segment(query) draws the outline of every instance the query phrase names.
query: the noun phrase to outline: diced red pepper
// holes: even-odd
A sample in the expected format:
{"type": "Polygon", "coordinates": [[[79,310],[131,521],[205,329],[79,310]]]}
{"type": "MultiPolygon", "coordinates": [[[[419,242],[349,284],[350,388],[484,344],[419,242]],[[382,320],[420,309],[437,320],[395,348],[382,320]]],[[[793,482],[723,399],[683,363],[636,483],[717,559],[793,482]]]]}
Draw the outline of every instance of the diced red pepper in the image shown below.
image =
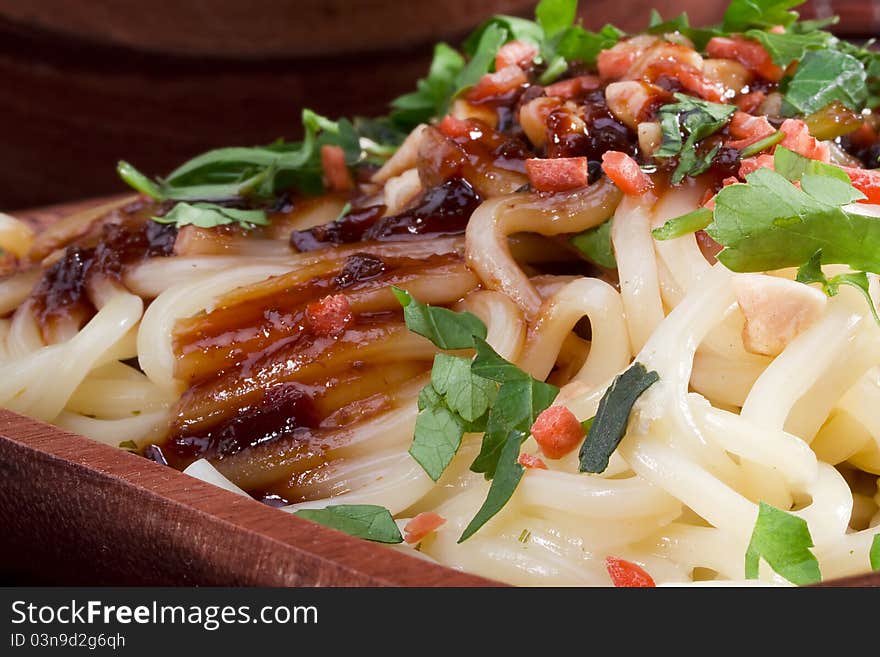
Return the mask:
{"type": "Polygon", "coordinates": [[[308,304],[306,308],[306,322],[309,329],[317,336],[328,337],[339,335],[353,319],[350,303],[344,293],[326,296],[314,302],[308,304]]]}
{"type": "Polygon", "coordinates": [[[444,135],[451,138],[461,138],[468,137],[476,127],[470,119],[459,119],[450,115],[446,115],[436,126],[439,131],[444,135]]]}
{"type": "Polygon", "coordinates": [[[583,75],[551,84],[544,88],[546,96],[568,99],[582,96],[591,91],[598,89],[601,84],[600,80],[597,76],[591,75],[583,75]]]}
{"type": "Polygon", "coordinates": [[[351,191],[354,187],[354,182],[350,172],[345,162],[345,155],[344,151],[341,147],[333,145],[323,145],[321,148],[321,159],[323,172],[328,186],[332,191],[351,191]]]}
{"type": "Polygon", "coordinates": [[[526,160],[526,171],[532,186],[535,190],[545,192],[561,192],[583,187],[589,184],[588,158],[584,157],[576,157],[574,158],[555,158],[549,159],[531,158],[526,160]]]}
{"type": "Polygon", "coordinates": [[[731,135],[735,140],[725,144],[731,148],[742,149],[775,133],[775,129],[764,116],[753,116],[743,112],[739,111],[734,113],[729,125],[729,131],[731,135]]]}
{"type": "Polygon", "coordinates": [[[404,527],[404,539],[407,544],[416,544],[429,534],[433,532],[445,523],[446,519],[434,512],[421,512],[409,521],[404,527]]]}
{"type": "Polygon", "coordinates": [[[523,70],[518,66],[508,66],[493,73],[486,73],[467,94],[468,99],[477,101],[492,97],[503,95],[527,83],[528,80],[523,70]]]}
{"type": "Polygon", "coordinates": [[[515,66],[524,67],[532,62],[539,52],[537,46],[524,41],[515,40],[507,43],[501,47],[496,55],[495,64],[495,69],[498,71],[510,66],[515,66]]]}
{"type": "Polygon", "coordinates": [[[771,56],[759,42],[737,36],[731,37],[713,37],[706,46],[706,51],[709,56],[715,58],[732,59],[739,62],[755,73],[770,81],[777,82],[782,78],[784,72],[782,68],[774,63],[771,56]]]}
{"type": "Polygon", "coordinates": [[[848,174],[854,187],[866,195],[867,198],[858,202],[880,204],[880,170],[869,170],[851,167],[842,167],[844,171],[848,174]]]}
{"type": "Polygon", "coordinates": [[[536,456],[522,452],[518,458],[518,463],[526,468],[535,469],[541,469],[545,470],[548,469],[543,460],[536,456]]]}
{"type": "Polygon", "coordinates": [[[656,585],[653,579],[643,568],[632,562],[609,556],[605,561],[607,571],[615,587],[655,587],[656,585]]]}
{"type": "Polygon", "coordinates": [[[738,96],[735,103],[742,112],[749,113],[755,112],[766,99],[766,94],[761,91],[754,91],[738,96]]]}
{"type": "Polygon", "coordinates": [[[799,119],[786,119],[779,128],[785,135],[780,145],[805,157],[827,163],[830,159],[830,150],[827,145],[818,141],[810,135],[808,125],[799,119]]]}
{"type": "Polygon", "coordinates": [[[551,406],[539,414],[532,426],[531,431],[543,454],[549,458],[556,459],[561,458],[572,451],[583,441],[585,434],[583,427],[571,411],[566,406],[551,406]]]}
{"type": "Polygon", "coordinates": [[[613,183],[627,195],[637,195],[645,193],[653,188],[653,184],[651,180],[640,168],[637,162],[627,154],[617,151],[606,151],[602,156],[602,169],[613,183]]]}
{"type": "Polygon", "coordinates": [[[772,155],[764,153],[757,156],[744,159],[741,162],[739,170],[739,176],[741,179],[745,179],[747,175],[761,168],[765,168],[774,169],[774,159],[772,155]]]}

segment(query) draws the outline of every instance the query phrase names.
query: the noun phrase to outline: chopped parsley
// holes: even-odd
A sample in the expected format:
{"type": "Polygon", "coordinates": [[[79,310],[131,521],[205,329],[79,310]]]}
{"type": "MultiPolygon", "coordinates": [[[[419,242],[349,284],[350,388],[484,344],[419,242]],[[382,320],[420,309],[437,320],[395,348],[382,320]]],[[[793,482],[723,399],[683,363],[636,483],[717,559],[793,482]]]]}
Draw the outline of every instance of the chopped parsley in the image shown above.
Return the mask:
{"type": "Polygon", "coordinates": [[[356,537],[376,542],[391,544],[403,543],[403,538],[389,510],[383,507],[374,505],[332,505],[321,509],[303,509],[296,511],[294,515],[356,537]]]}
{"type": "Polygon", "coordinates": [[[720,148],[718,143],[707,152],[699,153],[696,144],[726,125],[736,110],[736,106],[714,103],[698,99],[681,93],[676,93],[675,98],[679,102],[662,106],[659,113],[662,132],[662,144],[653,156],[659,160],[678,156],[678,163],[672,175],[672,184],[678,184],[687,176],[695,176],[706,171],[720,148]]]}
{"type": "Polygon", "coordinates": [[[869,561],[873,571],[880,571],[880,532],[879,534],[874,535],[869,553],[869,561]]]}
{"type": "Polygon", "coordinates": [[[632,408],[639,396],[660,379],[655,371],[649,371],[640,363],[636,362],[620,375],[616,377],[601,399],[595,417],[589,421],[588,433],[579,453],[580,472],[601,473],[606,469],[611,455],[624,437],[632,408]]]}
{"type": "Polygon", "coordinates": [[[608,269],[616,269],[617,265],[613,250],[611,238],[611,220],[608,220],[596,227],[588,229],[570,238],[569,242],[586,258],[595,264],[608,269]]]}
{"type": "Polygon", "coordinates": [[[419,302],[406,291],[392,286],[392,291],[404,310],[404,317],[407,327],[412,331],[427,338],[441,349],[465,349],[473,347],[473,336],[486,337],[486,328],[482,321],[473,314],[466,312],[456,312],[445,308],[427,305],[419,302]]]}
{"type": "Polygon", "coordinates": [[[759,561],[762,557],[774,571],[792,583],[799,585],[813,584],[822,580],[817,559],[810,550],[814,545],[807,524],[803,519],[769,505],[761,501],[757,519],[745,557],[745,578],[750,579],[757,579],[759,570],[759,561]]]}
{"type": "Polygon", "coordinates": [[[237,224],[246,229],[252,228],[257,225],[268,225],[268,220],[264,211],[260,210],[245,210],[226,207],[211,203],[194,203],[178,202],[165,216],[152,216],[153,221],[165,224],[174,224],[178,229],[188,225],[192,225],[203,228],[211,228],[222,225],[237,224]]]}

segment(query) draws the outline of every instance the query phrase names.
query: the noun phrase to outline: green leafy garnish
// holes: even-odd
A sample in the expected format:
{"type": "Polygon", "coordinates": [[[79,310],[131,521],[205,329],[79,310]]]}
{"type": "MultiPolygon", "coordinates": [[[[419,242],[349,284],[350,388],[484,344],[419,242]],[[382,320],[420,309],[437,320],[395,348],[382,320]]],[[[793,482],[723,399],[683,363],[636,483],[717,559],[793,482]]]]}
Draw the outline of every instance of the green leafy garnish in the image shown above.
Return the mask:
{"type": "Polygon", "coordinates": [[[663,159],[678,156],[678,164],[672,175],[672,184],[678,184],[687,176],[695,176],[707,170],[720,146],[716,146],[706,153],[698,153],[696,147],[697,142],[714,133],[726,124],[736,110],[736,106],[720,104],[702,100],[680,93],[675,93],[676,103],[664,105],[660,109],[660,120],[663,138],[661,146],[654,154],[654,158],[663,159]]]}
{"type": "Polygon", "coordinates": [[[520,447],[527,436],[525,432],[513,430],[505,437],[500,452],[494,477],[485,501],[474,517],[463,532],[457,542],[460,543],[472,536],[489,520],[500,511],[511,497],[523,475],[525,469],[518,462],[520,447]]]}
{"type": "Polygon", "coordinates": [[[684,215],[670,219],[661,226],[652,231],[653,237],[658,240],[667,240],[677,238],[706,228],[712,222],[713,212],[707,208],[702,207],[684,215]]]}
{"type": "Polygon", "coordinates": [[[783,111],[789,115],[801,114],[809,115],[825,107],[835,100],[852,109],[859,110],[866,105],[869,94],[866,69],[856,57],[838,50],[827,49],[807,52],[801,60],[794,75],[785,88],[783,111]]]}
{"type": "Polygon", "coordinates": [[[376,542],[392,544],[401,543],[403,539],[397,526],[390,512],[384,507],[373,505],[333,505],[320,509],[303,509],[296,511],[294,515],[346,533],[356,537],[376,542]]]}
{"type": "Polygon", "coordinates": [[[803,0],[732,0],[725,12],[722,25],[723,29],[729,32],[743,32],[752,28],[771,28],[778,25],[789,26],[798,19],[798,14],[788,10],[803,3],[803,0]]]}
{"type": "Polygon", "coordinates": [[[840,207],[865,197],[850,184],[847,174],[836,167],[809,160],[778,146],[774,155],[775,171],[763,167],[747,176],[747,183],[730,185],[721,190],[715,198],[714,222],[707,228],[708,234],[725,248],[718,255],[719,260],[732,271],[752,272],[802,266],[821,248],[823,264],[846,264],[857,270],[880,273],[880,219],[861,214],[855,209],[840,207]],[[800,181],[801,190],[793,185],[794,181],[800,181]]]}
{"type": "Polygon", "coordinates": [[[516,431],[528,433],[537,416],[552,403],[559,391],[557,387],[536,379],[501,357],[482,339],[475,339],[476,356],[471,367],[474,374],[501,384],[494,402],[490,410],[480,452],[471,466],[471,471],[484,473],[487,478],[492,478],[495,474],[504,443],[510,433],[516,431]]]}
{"type": "Polygon", "coordinates": [[[611,221],[609,220],[596,227],[586,230],[571,238],[569,242],[590,261],[602,267],[609,269],[616,269],[617,265],[613,250],[611,239],[611,221]]]}
{"type": "Polygon", "coordinates": [[[808,51],[823,49],[836,42],[836,38],[828,32],[814,31],[803,33],[793,33],[787,32],[779,34],[760,30],[749,30],[745,35],[760,42],[770,55],[774,63],[784,68],[788,66],[791,62],[801,60],[808,51]]]}
{"type": "Polygon", "coordinates": [[[237,147],[216,149],[198,156],[180,166],[165,178],[153,183],[126,162],[119,162],[118,171],[124,180],[141,192],[160,200],[204,201],[209,200],[231,200],[241,198],[273,198],[284,190],[295,189],[308,194],[320,194],[323,190],[320,150],[323,145],[337,145],[344,150],[346,164],[353,166],[363,157],[358,136],[349,120],[342,118],[336,123],[307,109],[302,114],[305,137],[301,143],[288,143],[280,142],[266,146],[249,148],[237,147]]]}
{"type": "Polygon", "coordinates": [[[873,537],[869,555],[870,564],[873,571],[880,571],[880,532],[873,537]]]}
{"type": "Polygon", "coordinates": [[[427,338],[441,349],[464,349],[473,347],[473,336],[485,337],[487,333],[486,327],[480,319],[468,312],[456,312],[445,308],[432,306],[418,302],[407,291],[393,286],[392,291],[403,308],[406,325],[412,331],[427,338]]]}
{"type": "Polygon", "coordinates": [[[803,519],[769,505],[761,501],[757,519],[745,557],[745,578],[750,579],[757,579],[759,570],[759,561],[762,557],[775,572],[794,584],[801,585],[813,584],[821,581],[821,575],[817,559],[810,550],[813,544],[807,523],[803,519]]]}
{"type": "Polygon", "coordinates": [[[876,322],[880,325],[880,318],[870,294],[869,281],[866,272],[850,272],[827,278],[821,268],[821,261],[822,253],[820,249],[803,265],[798,269],[796,280],[805,284],[818,283],[822,286],[823,291],[830,297],[837,296],[840,285],[849,285],[858,290],[865,298],[876,322]]]}
{"type": "Polygon", "coordinates": [[[179,202],[164,216],[152,216],[153,221],[165,224],[173,224],[178,228],[188,225],[192,225],[203,228],[211,228],[222,225],[237,224],[246,229],[258,225],[268,225],[268,220],[264,211],[260,210],[245,210],[226,207],[210,203],[193,203],[179,202]]]}
{"type": "Polygon", "coordinates": [[[624,372],[616,377],[600,401],[595,418],[592,419],[586,438],[579,452],[580,472],[601,473],[607,468],[610,456],[624,437],[632,408],[639,396],[660,379],[655,371],[648,372],[642,363],[636,362],[624,372]]]}

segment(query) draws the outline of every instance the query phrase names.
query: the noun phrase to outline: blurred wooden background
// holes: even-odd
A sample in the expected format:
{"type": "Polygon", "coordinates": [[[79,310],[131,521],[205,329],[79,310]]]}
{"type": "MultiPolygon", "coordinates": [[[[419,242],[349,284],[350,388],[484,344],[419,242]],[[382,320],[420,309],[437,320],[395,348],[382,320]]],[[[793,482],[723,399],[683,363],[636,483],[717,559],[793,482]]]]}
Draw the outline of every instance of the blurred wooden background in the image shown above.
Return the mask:
{"type": "MultiPolygon", "coordinates": [[[[441,39],[456,43],[475,25],[493,13],[531,14],[534,0],[209,0],[176,1],[72,0],[0,0],[0,210],[10,210],[123,191],[113,169],[117,160],[124,157],[149,174],[162,174],[192,155],[214,146],[263,144],[279,137],[297,138],[300,110],[304,105],[330,116],[384,113],[386,101],[412,88],[415,80],[425,73],[434,41],[441,39]]],[[[631,32],[645,27],[652,6],[666,17],[687,10],[694,24],[718,22],[727,1],[661,0],[580,0],[583,24],[594,29],[610,21],[631,32]]],[[[804,15],[842,15],[839,33],[867,38],[880,32],[880,0],[815,0],[801,10],[804,15]]]]}

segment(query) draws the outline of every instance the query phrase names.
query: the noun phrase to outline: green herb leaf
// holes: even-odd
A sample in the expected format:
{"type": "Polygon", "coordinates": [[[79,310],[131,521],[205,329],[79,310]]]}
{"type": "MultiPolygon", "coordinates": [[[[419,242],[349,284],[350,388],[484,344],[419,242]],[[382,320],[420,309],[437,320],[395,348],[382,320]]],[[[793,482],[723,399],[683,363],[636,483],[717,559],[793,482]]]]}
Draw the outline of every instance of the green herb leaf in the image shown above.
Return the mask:
{"type": "Polygon", "coordinates": [[[880,316],[871,297],[868,278],[866,272],[853,272],[841,274],[828,279],[821,268],[822,249],[815,252],[807,262],[798,269],[796,280],[804,284],[817,283],[821,284],[823,290],[829,297],[836,296],[839,292],[840,285],[849,285],[858,290],[865,298],[876,322],[880,325],[880,316]]]}
{"type": "Polygon", "coordinates": [[[601,473],[607,468],[610,456],[624,437],[632,408],[639,396],[660,379],[655,371],[648,372],[642,363],[636,362],[620,375],[616,377],[600,401],[596,415],[592,422],[588,433],[579,453],[580,465],[578,469],[582,472],[601,473]]]}
{"type": "Polygon", "coordinates": [[[420,410],[416,420],[413,442],[409,449],[410,455],[418,462],[433,481],[437,481],[450,463],[459,449],[465,428],[460,418],[441,402],[420,410]]]}
{"type": "Polygon", "coordinates": [[[556,50],[557,54],[570,62],[580,62],[589,66],[594,66],[600,52],[612,47],[626,36],[625,32],[610,24],[606,24],[597,32],[592,32],[584,29],[578,25],[574,26],[560,36],[556,50]]]}
{"type": "Polygon", "coordinates": [[[494,67],[495,56],[500,48],[507,40],[507,32],[498,25],[489,25],[483,33],[480,39],[475,52],[456,79],[453,91],[453,98],[465,89],[475,84],[480,78],[494,67]]]}
{"type": "Polygon", "coordinates": [[[337,505],[326,507],[322,509],[303,509],[296,511],[294,515],[349,534],[356,537],[376,542],[393,544],[401,543],[403,539],[390,512],[384,507],[372,505],[337,505]]]}
{"type": "Polygon", "coordinates": [[[684,215],[670,219],[661,226],[651,231],[654,238],[658,240],[667,240],[677,238],[706,228],[712,222],[713,212],[707,208],[702,207],[684,215]]]}
{"type": "Polygon", "coordinates": [[[775,572],[797,585],[806,585],[822,581],[817,559],[810,550],[813,544],[807,523],[803,519],[769,505],[761,501],[758,516],[745,557],[745,575],[747,579],[757,579],[759,570],[759,561],[762,557],[775,572]]]}
{"type": "Polygon", "coordinates": [[[391,102],[392,111],[391,115],[392,121],[408,130],[413,128],[420,123],[428,122],[433,118],[444,114],[456,90],[456,79],[465,67],[465,60],[457,51],[444,43],[438,43],[435,47],[432,61],[427,78],[417,81],[417,90],[399,97],[391,102]]]}
{"type": "Polygon", "coordinates": [[[432,386],[436,392],[444,396],[448,407],[468,422],[474,422],[484,415],[495,396],[497,389],[493,382],[476,375],[471,370],[471,360],[446,354],[436,354],[431,374],[432,386]]]}
{"type": "Polygon", "coordinates": [[[814,31],[801,34],[788,32],[779,34],[760,30],[749,30],[746,35],[762,44],[776,64],[784,68],[794,61],[799,61],[811,50],[819,50],[827,48],[836,42],[836,38],[828,32],[814,31]]]}
{"type": "Polygon", "coordinates": [[[869,554],[869,559],[871,567],[873,571],[880,571],[880,532],[873,537],[873,539],[869,554]]]}
{"type": "Polygon", "coordinates": [[[574,24],[577,8],[577,0],[541,0],[536,7],[535,12],[537,23],[542,29],[546,38],[551,38],[562,32],[574,24]]]}
{"type": "Polygon", "coordinates": [[[392,286],[392,291],[404,310],[404,317],[407,327],[412,331],[427,338],[441,349],[464,349],[472,347],[475,336],[485,338],[487,331],[482,321],[470,312],[456,312],[445,308],[432,306],[418,302],[407,291],[392,286]]]}
{"type": "Polygon", "coordinates": [[[611,221],[609,220],[596,227],[592,228],[570,238],[569,242],[590,261],[602,267],[609,269],[616,269],[617,265],[613,250],[611,239],[611,221]]]}
{"type": "Polygon", "coordinates": [[[158,185],[151,180],[126,161],[119,161],[117,165],[117,172],[124,182],[139,192],[144,194],[153,198],[162,198],[162,193],[158,185]]]}
{"type": "Polygon", "coordinates": [[[788,115],[804,114],[809,115],[825,107],[835,100],[854,110],[861,110],[865,105],[869,95],[866,70],[862,63],[852,55],[833,49],[806,52],[785,90],[783,111],[788,115]]]}
{"type": "Polygon", "coordinates": [[[492,25],[496,25],[507,32],[505,41],[517,40],[528,42],[539,47],[544,39],[544,32],[536,22],[518,17],[503,15],[496,15],[485,22],[467,37],[462,46],[463,51],[469,56],[474,56],[483,33],[492,25]]]}
{"type": "Polygon", "coordinates": [[[824,264],[846,264],[857,270],[880,273],[880,218],[859,214],[857,207],[844,210],[840,205],[863,196],[842,179],[845,173],[821,163],[812,163],[778,146],[774,155],[776,171],[764,168],[747,175],[747,183],[730,185],[721,190],[715,199],[714,222],[706,229],[710,236],[725,248],[718,256],[719,260],[732,271],[752,272],[799,266],[806,262],[821,248],[824,264]],[[789,179],[801,181],[802,190],[795,187],[789,179]]]}
{"type": "Polygon", "coordinates": [[[732,0],[724,15],[722,28],[729,32],[744,32],[751,28],[769,28],[777,25],[786,26],[790,25],[798,19],[798,13],[787,10],[802,4],[804,0],[732,0]]]}
{"type": "Polygon", "coordinates": [[[736,110],[735,106],[704,101],[681,93],[675,93],[676,103],[664,105],[660,109],[660,120],[663,139],[661,146],[654,154],[655,158],[662,159],[678,156],[679,162],[672,176],[672,184],[678,184],[686,175],[695,176],[707,170],[719,148],[717,145],[707,153],[699,154],[696,148],[697,142],[714,133],[726,124],[736,110]]]}
{"type": "Polygon", "coordinates": [[[495,475],[501,452],[507,438],[512,431],[528,432],[538,415],[552,404],[559,391],[557,387],[535,379],[501,357],[483,339],[474,339],[477,355],[470,369],[475,375],[502,383],[490,409],[480,452],[470,467],[472,471],[482,473],[489,479],[495,475]]]}
{"type": "Polygon", "coordinates": [[[524,431],[514,431],[509,433],[503,443],[494,477],[485,501],[475,516],[465,529],[458,541],[460,543],[466,540],[479,530],[483,525],[500,511],[511,497],[523,475],[525,469],[518,462],[520,448],[527,435],[524,431]]]}
{"type": "Polygon", "coordinates": [[[173,224],[180,228],[187,225],[193,225],[203,228],[211,228],[222,225],[237,223],[244,228],[251,228],[256,225],[268,225],[268,220],[264,211],[260,210],[244,210],[226,207],[210,203],[197,203],[191,204],[179,201],[167,214],[161,217],[157,216],[151,217],[155,222],[166,224],[173,224]]]}

